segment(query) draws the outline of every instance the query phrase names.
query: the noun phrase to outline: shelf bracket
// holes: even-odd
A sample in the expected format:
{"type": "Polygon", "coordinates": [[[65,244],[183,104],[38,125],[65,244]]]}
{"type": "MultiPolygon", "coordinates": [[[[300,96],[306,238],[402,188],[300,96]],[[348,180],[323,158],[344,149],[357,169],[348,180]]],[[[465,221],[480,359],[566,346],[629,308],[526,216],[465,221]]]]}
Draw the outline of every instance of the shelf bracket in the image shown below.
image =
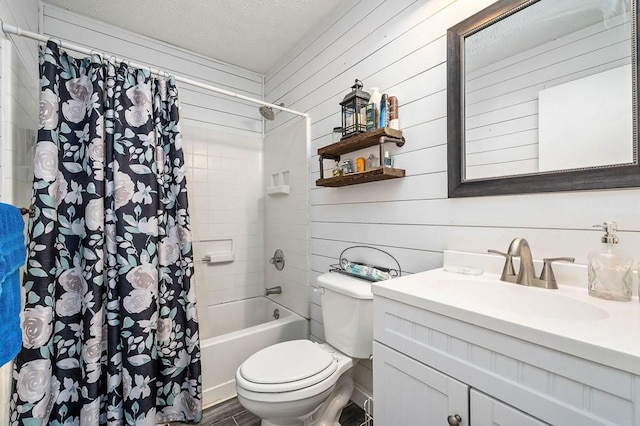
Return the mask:
{"type": "Polygon", "coordinates": [[[384,144],[388,142],[395,143],[397,147],[402,147],[405,143],[405,139],[403,135],[402,138],[396,138],[389,136],[384,135],[379,138],[379,150],[380,166],[384,166],[383,162],[384,160],[384,144]]]}
{"type": "Polygon", "coordinates": [[[319,157],[320,177],[322,179],[324,179],[324,169],[323,160],[328,159],[338,161],[340,161],[340,155],[326,154],[321,154],[319,157]]]}

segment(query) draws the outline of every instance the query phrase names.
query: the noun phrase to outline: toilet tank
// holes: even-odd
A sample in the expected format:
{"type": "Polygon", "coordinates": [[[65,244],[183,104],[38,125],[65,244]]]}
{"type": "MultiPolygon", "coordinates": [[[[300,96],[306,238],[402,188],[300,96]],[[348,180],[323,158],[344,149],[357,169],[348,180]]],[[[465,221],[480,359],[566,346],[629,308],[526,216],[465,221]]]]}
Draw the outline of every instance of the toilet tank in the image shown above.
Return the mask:
{"type": "Polygon", "coordinates": [[[329,272],[318,277],[317,284],[322,290],[321,296],[324,331],[327,343],[350,357],[359,358],[368,358],[372,353],[373,331],[373,295],[371,289],[371,282],[335,272],[329,272]]]}

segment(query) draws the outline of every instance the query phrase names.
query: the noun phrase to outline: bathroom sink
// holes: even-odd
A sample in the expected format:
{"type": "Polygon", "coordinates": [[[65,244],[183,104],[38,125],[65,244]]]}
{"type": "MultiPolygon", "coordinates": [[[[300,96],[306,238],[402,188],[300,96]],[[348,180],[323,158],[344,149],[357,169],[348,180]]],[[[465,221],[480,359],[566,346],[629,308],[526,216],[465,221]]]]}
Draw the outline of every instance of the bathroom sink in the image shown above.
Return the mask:
{"type": "MultiPolygon", "coordinates": [[[[485,309],[512,313],[522,317],[530,316],[548,319],[556,319],[578,321],[596,321],[610,317],[607,311],[588,302],[563,294],[559,291],[523,286],[516,284],[503,282],[498,280],[476,279],[459,279],[453,278],[433,281],[430,285],[441,287],[449,292],[453,291],[453,297],[463,298],[473,304],[480,305],[485,309]]],[[[571,289],[563,292],[571,294],[571,289]]]]}
{"type": "MultiPolygon", "coordinates": [[[[375,308],[377,299],[394,302],[401,313],[400,318],[408,318],[416,312],[408,309],[417,309],[428,313],[428,320],[439,327],[439,318],[455,319],[462,327],[456,333],[466,328],[465,324],[503,334],[558,351],[640,375],[640,339],[628,338],[637,335],[640,330],[640,304],[635,294],[630,302],[618,302],[589,297],[587,289],[587,266],[580,264],[559,264],[555,272],[558,279],[558,289],[545,289],[501,281],[498,276],[504,260],[500,258],[481,254],[445,251],[445,267],[372,284],[375,308]]],[[[482,344],[485,335],[479,334],[474,337],[477,344],[482,344]]],[[[542,266],[539,261],[535,266],[539,272],[542,266]]],[[[398,327],[405,327],[400,320],[398,327]]]]}

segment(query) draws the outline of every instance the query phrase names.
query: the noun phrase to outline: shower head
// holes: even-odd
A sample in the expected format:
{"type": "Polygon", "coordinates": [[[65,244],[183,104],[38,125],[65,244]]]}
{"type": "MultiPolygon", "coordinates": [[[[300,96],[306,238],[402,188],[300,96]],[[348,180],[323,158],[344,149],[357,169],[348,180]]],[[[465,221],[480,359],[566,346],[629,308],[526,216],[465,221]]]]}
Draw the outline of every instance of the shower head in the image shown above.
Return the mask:
{"type": "MultiPolygon", "coordinates": [[[[272,121],[274,120],[276,115],[280,112],[279,110],[275,111],[274,112],[273,108],[265,105],[263,105],[259,107],[259,111],[262,116],[263,117],[267,120],[272,121]]],[[[279,106],[284,106],[284,103],[280,103],[279,106]]]]}

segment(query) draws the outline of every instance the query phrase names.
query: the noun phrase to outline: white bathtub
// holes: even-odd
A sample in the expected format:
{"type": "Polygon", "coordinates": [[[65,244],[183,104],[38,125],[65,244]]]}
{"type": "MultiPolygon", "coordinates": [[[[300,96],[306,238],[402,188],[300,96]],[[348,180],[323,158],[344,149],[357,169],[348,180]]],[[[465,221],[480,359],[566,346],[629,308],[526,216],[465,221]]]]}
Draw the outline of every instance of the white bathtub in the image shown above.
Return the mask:
{"type": "Polygon", "coordinates": [[[240,364],[256,351],[279,342],[308,338],[308,325],[306,319],[263,296],[249,299],[210,306],[199,312],[201,339],[203,395],[203,405],[206,407],[235,396],[235,373],[240,364]],[[273,317],[275,308],[279,313],[279,320],[273,317]]]}

